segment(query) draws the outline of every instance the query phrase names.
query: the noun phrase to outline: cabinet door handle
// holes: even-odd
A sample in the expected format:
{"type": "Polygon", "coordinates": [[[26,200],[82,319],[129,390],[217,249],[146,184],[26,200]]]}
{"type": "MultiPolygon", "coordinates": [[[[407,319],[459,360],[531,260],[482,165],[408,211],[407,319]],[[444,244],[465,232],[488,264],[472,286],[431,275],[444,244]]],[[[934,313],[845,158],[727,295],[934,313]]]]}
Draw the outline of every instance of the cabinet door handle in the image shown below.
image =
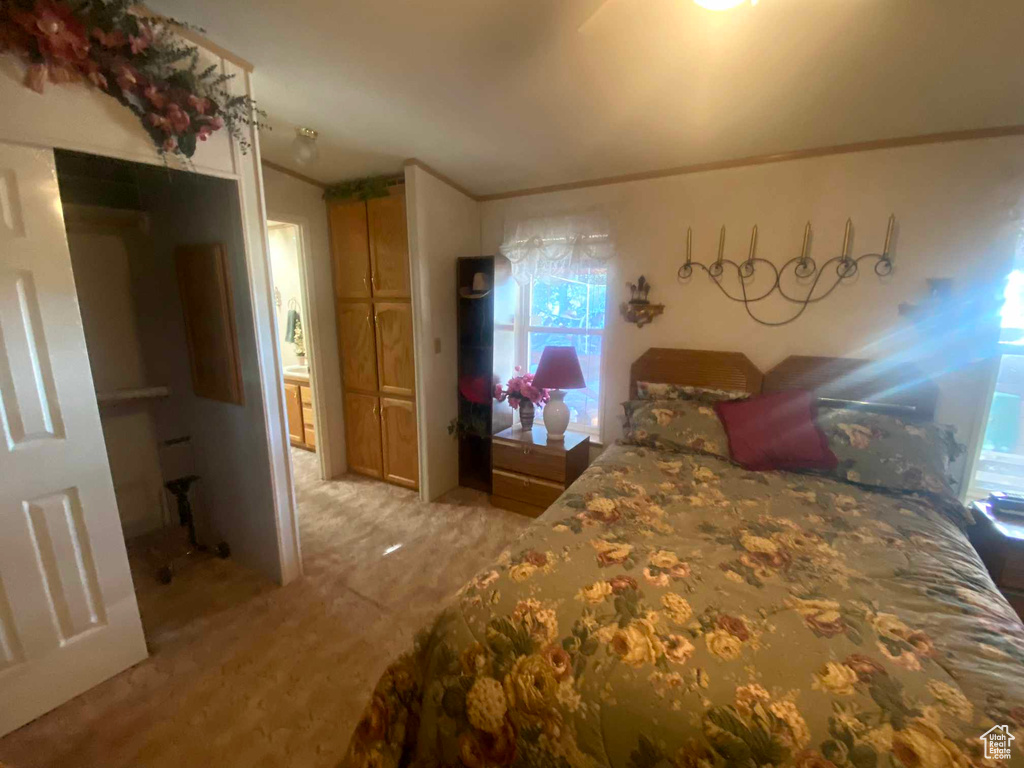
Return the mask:
{"type": "Polygon", "coordinates": [[[523,454],[525,455],[529,455],[531,452],[532,451],[528,448],[523,448],[523,454]]]}
{"type": "Polygon", "coordinates": [[[364,273],[362,277],[362,281],[365,289],[369,290],[369,281],[365,273],[364,273]]]}
{"type": "Polygon", "coordinates": [[[371,331],[373,331],[375,324],[375,318],[368,314],[366,318],[368,325],[371,331]]]}

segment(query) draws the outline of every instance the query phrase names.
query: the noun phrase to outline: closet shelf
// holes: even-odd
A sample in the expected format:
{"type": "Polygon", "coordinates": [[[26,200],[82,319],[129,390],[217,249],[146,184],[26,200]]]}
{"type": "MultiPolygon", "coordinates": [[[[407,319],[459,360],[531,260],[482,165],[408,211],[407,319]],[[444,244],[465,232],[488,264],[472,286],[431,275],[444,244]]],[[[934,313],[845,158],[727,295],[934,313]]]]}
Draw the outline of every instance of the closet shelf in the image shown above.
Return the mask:
{"type": "Polygon", "coordinates": [[[100,405],[107,405],[168,397],[170,396],[170,388],[166,386],[155,386],[149,387],[120,389],[96,393],[97,400],[100,405]]]}

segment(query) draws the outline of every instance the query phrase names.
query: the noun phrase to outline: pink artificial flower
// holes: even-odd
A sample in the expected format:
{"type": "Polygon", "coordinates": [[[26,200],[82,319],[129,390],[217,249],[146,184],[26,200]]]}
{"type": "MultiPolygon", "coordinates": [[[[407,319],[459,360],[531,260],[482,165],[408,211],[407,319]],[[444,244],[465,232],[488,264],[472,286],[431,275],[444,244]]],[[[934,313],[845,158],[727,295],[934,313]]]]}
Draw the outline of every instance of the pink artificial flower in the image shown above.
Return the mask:
{"type": "Polygon", "coordinates": [[[156,109],[163,109],[167,103],[167,97],[162,93],[153,85],[149,85],[144,89],[143,94],[156,109]]]}
{"type": "MultiPolygon", "coordinates": [[[[503,391],[500,385],[495,385],[495,398],[502,402],[507,398],[510,405],[515,409],[524,401],[529,401],[535,404],[543,404],[549,401],[550,397],[547,389],[538,388],[533,385],[534,374],[520,373],[508,380],[506,389],[503,391]]],[[[517,372],[521,371],[521,367],[514,368],[517,372]]]]}
{"type": "Polygon", "coordinates": [[[85,67],[89,81],[94,85],[106,91],[108,84],[107,80],[100,70],[98,65],[94,62],[90,60],[85,67]]]}
{"type": "Polygon", "coordinates": [[[78,75],[77,71],[69,66],[50,64],[48,71],[50,81],[56,84],[64,84],[69,83],[78,79],[78,75]]]}
{"type": "Polygon", "coordinates": [[[162,148],[164,152],[172,152],[178,149],[178,141],[176,136],[172,135],[166,138],[163,143],[162,148]]]}
{"type": "Polygon", "coordinates": [[[149,46],[153,39],[153,33],[148,23],[140,20],[138,24],[140,31],[140,36],[128,36],[132,54],[137,55],[143,51],[149,46]]]}
{"type": "Polygon", "coordinates": [[[188,104],[198,115],[204,115],[211,105],[209,100],[203,97],[198,97],[194,94],[190,94],[187,99],[188,104]]]}
{"type": "Polygon", "coordinates": [[[176,103],[171,102],[168,106],[165,115],[168,121],[169,128],[165,127],[165,130],[169,130],[177,134],[183,133],[189,126],[191,121],[188,114],[176,103]]]}
{"type": "Polygon", "coordinates": [[[219,130],[224,127],[225,123],[222,117],[218,115],[212,118],[209,123],[213,130],[219,130]]]}
{"type": "Polygon", "coordinates": [[[35,64],[28,67],[25,78],[25,85],[39,93],[44,92],[48,66],[44,64],[35,64]]]}
{"type": "Polygon", "coordinates": [[[97,70],[89,72],[88,78],[95,86],[103,90],[108,90],[108,82],[105,76],[97,70]]]}
{"type": "Polygon", "coordinates": [[[125,34],[120,30],[116,30],[108,33],[98,27],[94,27],[91,31],[91,36],[97,40],[104,48],[118,48],[124,46],[126,42],[125,34]]]}
{"type": "Polygon", "coordinates": [[[150,112],[145,117],[146,121],[152,126],[158,128],[162,128],[166,131],[167,120],[166,118],[154,112],[150,112]]]}
{"type": "Polygon", "coordinates": [[[129,66],[123,64],[118,67],[116,80],[119,86],[123,91],[131,91],[138,82],[135,71],[129,66]]]}
{"type": "Polygon", "coordinates": [[[66,4],[47,0],[36,0],[33,12],[28,16],[35,21],[28,30],[36,37],[41,51],[45,57],[66,61],[79,61],[86,58],[89,48],[86,29],[66,4]]]}

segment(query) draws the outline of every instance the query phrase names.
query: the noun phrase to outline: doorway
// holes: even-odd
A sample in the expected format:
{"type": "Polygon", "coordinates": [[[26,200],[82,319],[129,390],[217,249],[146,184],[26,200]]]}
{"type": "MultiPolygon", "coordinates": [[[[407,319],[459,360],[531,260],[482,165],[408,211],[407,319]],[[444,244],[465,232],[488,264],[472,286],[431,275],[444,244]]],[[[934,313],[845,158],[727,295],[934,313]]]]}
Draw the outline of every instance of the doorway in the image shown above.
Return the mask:
{"type": "MultiPolygon", "coordinates": [[[[146,623],[144,589],[154,579],[165,584],[203,557],[235,555],[248,565],[256,565],[250,520],[275,515],[256,351],[252,303],[247,284],[243,231],[236,187],[233,181],[77,153],[56,151],[55,159],[71,264],[121,528],[128,546],[136,588],[146,623]]],[[[154,587],[152,603],[159,604],[161,592],[154,587]]]]}
{"type": "Polygon", "coordinates": [[[318,391],[314,350],[317,342],[306,286],[306,244],[308,237],[303,224],[291,221],[267,220],[275,316],[284,388],[289,442],[293,448],[318,454],[321,479],[326,477],[322,433],[318,426],[318,391]]]}

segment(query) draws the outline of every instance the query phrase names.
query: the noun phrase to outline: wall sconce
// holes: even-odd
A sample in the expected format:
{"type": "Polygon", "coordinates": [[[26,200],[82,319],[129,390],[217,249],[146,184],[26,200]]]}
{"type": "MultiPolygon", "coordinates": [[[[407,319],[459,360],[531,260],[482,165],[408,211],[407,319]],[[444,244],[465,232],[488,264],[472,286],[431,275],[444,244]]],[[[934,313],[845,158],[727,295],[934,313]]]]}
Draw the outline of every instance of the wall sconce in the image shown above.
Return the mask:
{"type": "Polygon", "coordinates": [[[866,260],[873,261],[873,271],[880,279],[889,276],[893,271],[892,247],[896,222],[895,215],[890,215],[882,253],[868,253],[855,257],[850,252],[853,225],[851,219],[847,219],[840,254],[826,261],[819,267],[809,253],[811,230],[810,221],[805,227],[800,255],[789,259],[780,268],[768,260],[757,256],[758,227],[753,227],[747,259],[739,263],[725,258],[725,227],[721,227],[716,260],[707,265],[692,260],[692,229],[688,228],[686,242],[686,260],[677,273],[678,280],[684,284],[689,282],[696,268],[702,269],[724,295],[732,301],[742,303],[751,319],[765,326],[776,327],[788,324],[799,318],[810,304],[824,300],[841,284],[851,280],[858,274],[861,262],[866,260]],[[772,321],[756,316],[751,306],[771,296],[777,296],[796,307],[788,318],[772,321]],[[767,289],[759,288],[759,295],[748,294],[760,265],[769,285],[767,289]],[[735,274],[735,283],[739,290],[738,296],[731,293],[722,282],[728,266],[728,271],[735,274]],[[789,294],[782,283],[788,269],[792,283],[805,294],[801,296],[789,294]]]}
{"type": "Polygon", "coordinates": [[[652,287],[642,274],[636,283],[626,283],[631,292],[630,301],[621,303],[620,310],[627,322],[634,323],[639,328],[652,322],[654,318],[663,313],[665,304],[651,304],[647,298],[652,287]]]}

